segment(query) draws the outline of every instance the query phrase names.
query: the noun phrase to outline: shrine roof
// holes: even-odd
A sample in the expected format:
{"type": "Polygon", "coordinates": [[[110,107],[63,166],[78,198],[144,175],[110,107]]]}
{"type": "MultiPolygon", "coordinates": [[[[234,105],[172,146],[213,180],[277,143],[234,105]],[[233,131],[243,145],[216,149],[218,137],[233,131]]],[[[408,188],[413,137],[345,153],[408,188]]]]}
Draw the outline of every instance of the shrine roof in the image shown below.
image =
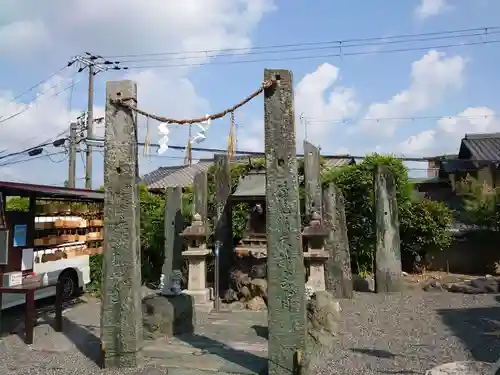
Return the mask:
{"type": "Polygon", "coordinates": [[[240,198],[248,198],[265,197],[266,193],[266,177],[265,172],[258,172],[252,173],[252,172],[240,180],[238,186],[232,196],[240,198]]]}
{"type": "MultiPolygon", "coordinates": [[[[163,191],[165,188],[177,186],[182,187],[187,187],[191,185],[196,174],[201,171],[207,171],[214,162],[213,159],[202,159],[197,162],[190,165],[181,165],[161,167],[143,176],[141,182],[147,185],[148,190],[153,191],[163,191]]],[[[240,191],[239,185],[236,193],[243,195],[232,195],[241,197],[246,196],[251,196],[255,197],[262,196],[262,192],[265,187],[265,176],[263,177],[253,177],[244,183],[248,187],[240,191]]],[[[326,168],[335,168],[355,163],[354,159],[349,157],[329,156],[323,157],[326,168]]],[[[239,156],[232,162],[245,162],[252,156],[239,156]]]]}
{"type": "MultiPolygon", "coordinates": [[[[265,197],[266,179],[265,171],[253,171],[239,181],[238,186],[232,196],[241,199],[248,199],[265,197]]],[[[352,158],[324,158],[324,168],[336,168],[355,163],[352,158]]]]}

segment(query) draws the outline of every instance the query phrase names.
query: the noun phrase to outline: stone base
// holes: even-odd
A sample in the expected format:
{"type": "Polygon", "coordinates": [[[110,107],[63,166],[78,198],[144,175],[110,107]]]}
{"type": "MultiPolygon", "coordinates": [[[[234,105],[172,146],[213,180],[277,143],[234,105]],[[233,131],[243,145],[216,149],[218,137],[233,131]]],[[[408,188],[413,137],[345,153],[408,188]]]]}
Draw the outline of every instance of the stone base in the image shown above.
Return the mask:
{"type": "Polygon", "coordinates": [[[182,291],[183,294],[191,297],[195,305],[198,305],[213,304],[211,300],[211,293],[209,288],[205,288],[207,289],[197,290],[191,290],[187,289],[182,291]]]}
{"type": "Polygon", "coordinates": [[[493,371],[492,365],[489,363],[477,361],[461,361],[457,362],[453,362],[440,365],[426,371],[425,375],[444,375],[448,374],[453,375],[479,375],[490,374],[494,375],[497,373],[493,371]]]}
{"type": "Polygon", "coordinates": [[[158,338],[171,337],[176,334],[190,333],[194,332],[194,328],[196,322],[194,305],[191,296],[186,295],[182,295],[170,297],[158,295],[150,295],[142,299],[143,326],[144,336],[145,339],[153,340],[158,338]]]}

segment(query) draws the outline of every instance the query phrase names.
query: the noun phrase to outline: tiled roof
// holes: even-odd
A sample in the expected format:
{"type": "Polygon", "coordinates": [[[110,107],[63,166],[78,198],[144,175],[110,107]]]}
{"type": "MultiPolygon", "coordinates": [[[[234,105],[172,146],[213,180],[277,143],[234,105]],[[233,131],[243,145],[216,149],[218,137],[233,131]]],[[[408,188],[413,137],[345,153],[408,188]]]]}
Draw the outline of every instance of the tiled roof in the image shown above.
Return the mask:
{"type": "Polygon", "coordinates": [[[213,163],[213,161],[202,160],[197,163],[190,166],[182,166],[162,167],[142,177],[142,182],[146,184],[149,190],[165,189],[167,187],[173,187],[175,186],[186,187],[191,185],[196,174],[200,171],[206,171],[213,163]]]}
{"type": "Polygon", "coordinates": [[[325,158],[325,167],[329,168],[333,168],[340,167],[354,163],[354,159],[346,157],[347,158],[325,158]]]}
{"type": "MultiPolygon", "coordinates": [[[[232,197],[264,197],[266,194],[266,178],[265,173],[259,172],[261,173],[251,173],[242,179],[241,179],[235,192],[232,197]]],[[[349,158],[325,158],[325,168],[336,168],[344,166],[353,163],[353,159],[349,158]]]]}
{"type": "MultiPolygon", "coordinates": [[[[202,159],[197,163],[190,166],[177,166],[161,167],[143,176],[141,180],[144,184],[146,184],[149,190],[157,190],[175,186],[187,187],[191,185],[196,174],[197,173],[202,170],[206,171],[213,163],[213,159],[202,159]]],[[[351,158],[331,158],[325,157],[325,167],[332,168],[339,167],[350,164],[355,161],[351,158]]],[[[237,160],[247,160],[249,156],[237,157],[237,160]]]]}
{"type": "Polygon", "coordinates": [[[26,197],[32,195],[34,195],[40,198],[51,198],[65,200],[73,200],[92,201],[99,202],[104,200],[104,193],[99,191],[73,188],[68,188],[55,186],[28,184],[4,181],[0,181],[0,192],[7,196],[19,196],[26,197]]]}
{"type": "Polygon", "coordinates": [[[238,186],[232,197],[264,197],[266,194],[266,176],[264,172],[258,173],[250,173],[239,181],[238,186]]]}
{"type": "Polygon", "coordinates": [[[500,161],[500,133],[490,133],[488,134],[467,134],[462,140],[459,157],[466,157],[473,160],[486,161],[500,161]]]}

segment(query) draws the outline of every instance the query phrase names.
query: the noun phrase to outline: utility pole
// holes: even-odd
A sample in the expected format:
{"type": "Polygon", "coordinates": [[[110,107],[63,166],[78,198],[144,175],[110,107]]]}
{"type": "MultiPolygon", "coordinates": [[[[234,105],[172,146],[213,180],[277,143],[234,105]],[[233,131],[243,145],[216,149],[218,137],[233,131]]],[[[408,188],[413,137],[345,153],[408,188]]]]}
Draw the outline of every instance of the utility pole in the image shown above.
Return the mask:
{"type": "MultiPolygon", "coordinates": [[[[89,71],[88,96],[87,126],[87,138],[93,139],[93,113],[94,91],[94,65],[88,65],[89,71]]],[[[85,189],[92,189],[92,174],[93,170],[92,165],[92,146],[87,143],[86,154],[85,184],[85,189]]]]}
{"type": "MultiPolygon", "coordinates": [[[[87,68],[89,73],[88,94],[87,127],[87,138],[92,139],[93,137],[93,126],[94,122],[93,115],[94,93],[94,76],[99,73],[109,70],[125,70],[129,68],[120,66],[119,67],[120,61],[110,61],[99,55],[94,55],[87,52],[85,54],[74,57],[68,64],[68,67],[76,62],[79,63],[79,67],[78,72],[81,72],[87,68]]],[[[85,178],[85,189],[92,189],[92,147],[87,142],[86,155],[85,178]]]]}
{"type": "Polygon", "coordinates": [[[77,122],[72,122],[70,126],[69,145],[69,160],[68,183],[68,188],[75,188],[76,162],[77,137],[77,122]]]}

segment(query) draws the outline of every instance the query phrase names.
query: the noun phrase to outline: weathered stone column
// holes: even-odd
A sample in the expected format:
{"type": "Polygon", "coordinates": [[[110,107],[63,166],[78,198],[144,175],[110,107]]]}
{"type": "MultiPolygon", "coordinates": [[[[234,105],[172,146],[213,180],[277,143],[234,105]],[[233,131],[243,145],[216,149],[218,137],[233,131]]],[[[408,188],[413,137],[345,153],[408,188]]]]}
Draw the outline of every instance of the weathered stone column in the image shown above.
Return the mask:
{"type": "Polygon", "coordinates": [[[104,205],[104,250],[101,316],[101,334],[103,365],[108,368],[133,367],[139,365],[142,342],[141,279],[141,264],[139,231],[140,227],[139,218],[140,201],[138,184],[139,180],[138,171],[137,131],[136,114],[116,103],[115,100],[124,100],[136,106],[137,90],[136,84],[131,81],[107,82],[104,172],[105,200],[104,205]]]}
{"type": "Polygon", "coordinates": [[[183,218],[181,210],[182,204],[182,189],[179,187],[167,187],[166,192],[166,199],[164,219],[164,262],[162,270],[162,276],[160,289],[162,295],[175,295],[180,293],[180,285],[181,269],[183,261],[182,256],[182,244],[183,240],[180,235],[183,228],[183,218]]]}
{"type": "Polygon", "coordinates": [[[231,185],[230,162],[228,155],[224,154],[219,154],[214,157],[216,167],[215,176],[215,194],[216,216],[214,221],[215,235],[215,240],[220,241],[221,245],[220,253],[219,257],[220,261],[219,266],[220,273],[219,277],[219,292],[227,289],[229,285],[229,273],[233,256],[232,214],[231,193],[231,185]]]}
{"type": "Polygon", "coordinates": [[[208,209],[208,190],[207,171],[200,171],[194,176],[193,185],[193,196],[192,215],[199,214],[201,217],[202,221],[208,225],[208,215],[207,211],[208,209]]]}
{"type": "Polygon", "coordinates": [[[303,142],[304,156],[304,166],[305,188],[305,213],[307,217],[307,220],[310,220],[310,215],[314,212],[318,212],[321,216],[322,212],[322,195],[320,175],[320,149],[306,141],[303,142]]]}
{"type": "Polygon", "coordinates": [[[375,261],[376,265],[375,280],[376,292],[398,292],[403,290],[400,244],[398,212],[396,196],[396,188],[392,174],[386,166],[377,166],[374,172],[374,179],[375,220],[376,240],[376,248],[375,261]]]}
{"type": "Polygon", "coordinates": [[[273,86],[265,90],[264,107],[265,133],[267,238],[268,268],[268,321],[269,337],[268,341],[269,375],[289,375],[298,370],[297,361],[297,353],[304,350],[306,331],[304,266],[301,242],[296,150],[292,76],[291,72],[284,70],[265,70],[264,79],[274,81],[273,86]]]}
{"type": "Polygon", "coordinates": [[[190,295],[193,299],[195,305],[211,304],[210,299],[210,291],[206,286],[206,258],[211,252],[206,245],[206,241],[210,234],[208,227],[202,220],[201,215],[194,214],[191,226],[185,229],[182,235],[188,243],[188,249],[181,254],[188,259],[188,289],[183,291],[183,293],[190,295]]]}
{"type": "Polygon", "coordinates": [[[323,213],[324,225],[329,231],[328,235],[325,242],[325,249],[329,254],[329,258],[326,262],[325,267],[325,276],[326,290],[337,298],[352,298],[353,292],[353,287],[350,254],[345,212],[345,205],[344,198],[341,191],[333,183],[325,188],[323,195],[323,202],[324,208],[323,213]]]}

